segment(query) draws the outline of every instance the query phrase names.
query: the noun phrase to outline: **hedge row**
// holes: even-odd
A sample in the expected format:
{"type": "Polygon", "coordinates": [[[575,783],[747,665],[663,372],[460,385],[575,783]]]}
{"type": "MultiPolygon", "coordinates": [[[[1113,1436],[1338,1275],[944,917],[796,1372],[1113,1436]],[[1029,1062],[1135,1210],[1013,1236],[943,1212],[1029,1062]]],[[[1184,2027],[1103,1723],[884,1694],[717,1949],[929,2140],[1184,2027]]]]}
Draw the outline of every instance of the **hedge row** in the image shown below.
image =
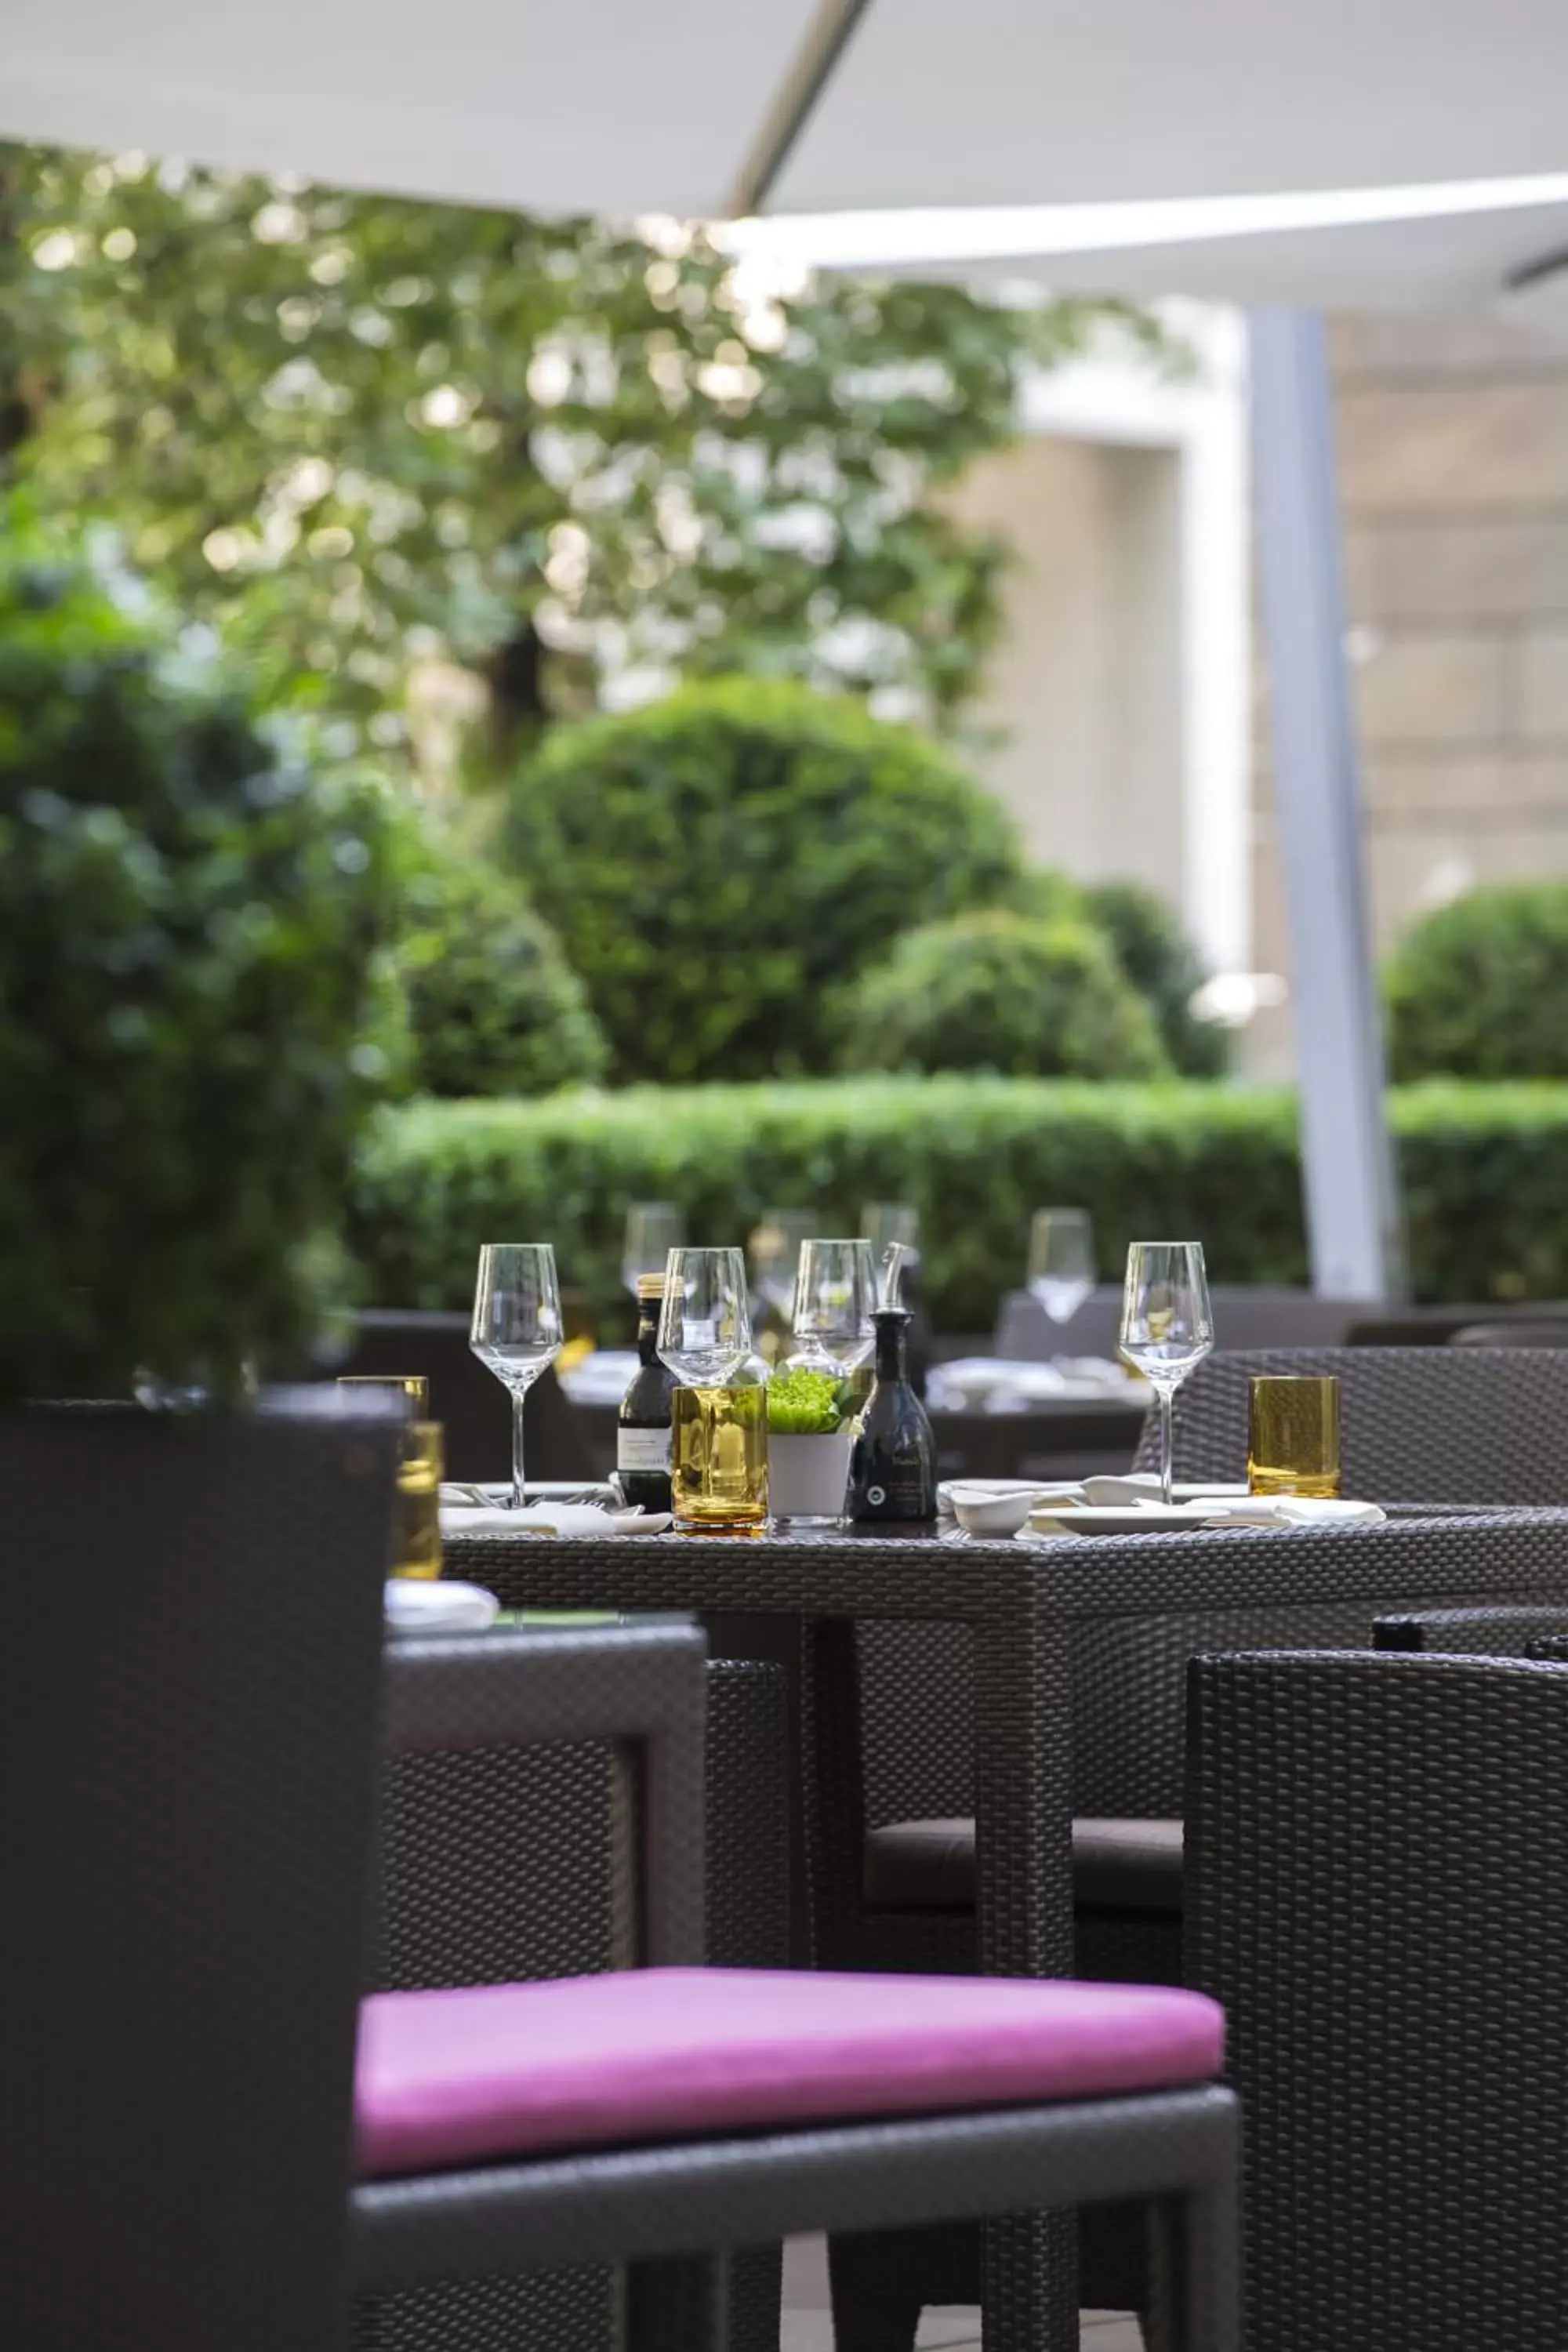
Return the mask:
{"type": "MultiPolygon", "coordinates": [[[[1217,1282],[1299,1284],[1307,1278],[1293,1099],[1284,1093],[1192,1085],[1123,1086],[955,1077],[574,1094],[531,1103],[418,1103],[384,1114],[361,1160],[351,1232],[375,1302],[426,1307],[466,1305],[479,1244],[488,1238],[552,1238],[563,1276],[603,1315],[619,1297],[619,1237],[628,1202],[666,1197],[684,1205],[694,1241],[741,1241],[767,1207],[813,1207],[826,1232],[853,1232],[864,1201],[908,1197],[921,1207],[927,1239],[928,1293],[939,1328],[978,1332],[990,1328],[1000,1294],[1021,1279],[1029,1212],[1046,1202],[1083,1202],[1094,1213],[1102,1274],[1112,1276],[1134,1235],[1197,1234],[1217,1282]]],[[[1461,1301],[1568,1295],[1568,1086],[1430,1083],[1393,1096],[1417,1296],[1461,1301]]]]}

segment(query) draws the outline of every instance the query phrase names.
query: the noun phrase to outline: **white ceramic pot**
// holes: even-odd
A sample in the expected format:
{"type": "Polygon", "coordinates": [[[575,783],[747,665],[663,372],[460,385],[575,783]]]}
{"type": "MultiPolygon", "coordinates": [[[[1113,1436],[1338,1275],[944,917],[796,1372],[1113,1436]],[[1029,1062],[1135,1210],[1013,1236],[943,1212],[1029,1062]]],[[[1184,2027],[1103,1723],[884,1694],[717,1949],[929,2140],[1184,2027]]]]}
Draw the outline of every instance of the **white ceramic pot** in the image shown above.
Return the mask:
{"type": "Polygon", "coordinates": [[[853,1435],[849,1429],[831,1433],[791,1434],[770,1431],[768,1446],[770,1507],[775,1519],[836,1519],[845,1510],[853,1435]]]}

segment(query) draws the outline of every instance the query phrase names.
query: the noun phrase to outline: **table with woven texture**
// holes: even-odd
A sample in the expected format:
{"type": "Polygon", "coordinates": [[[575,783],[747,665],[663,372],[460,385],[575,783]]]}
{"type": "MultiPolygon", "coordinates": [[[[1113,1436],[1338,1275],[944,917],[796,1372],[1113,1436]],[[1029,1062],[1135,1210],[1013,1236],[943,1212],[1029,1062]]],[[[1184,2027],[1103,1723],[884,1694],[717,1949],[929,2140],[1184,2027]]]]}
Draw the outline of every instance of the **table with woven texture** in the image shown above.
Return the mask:
{"type": "MultiPolygon", "coordinates": [[[[834,1806],[805,1805],[814,1843],[814,1904],[858,1877],[865,1796],[858,1755],[857,1628],[873,1624],[958,1628],[964,1634],[976,1700],[969,1708],[977,1865],[975,1930],[981,1968],[1000,1974],[1064,1974],[1072,1967],[1070,1824],[1081,1749],[1121,1757],[1139,1747],[1144,1720],[1160,1749],[1155,1779],[1175,1780],[1170,1811],[1179,1811],[1181,1694],[1187,1658],[1197,1650],[1367,1640],[1377,1607],[1478,1599],[1568,1600],[1568,1512],[1535,1510],[1390,1522],[1373,1528],[1261,1533],[1231,1530],[1037,1545],[852,1531],[737,1538],[692,1536],[573,1540],[489,1535],[447,1542],[445,1572],[490,1587],[509,1607],[660,1609],[787,1616],[805,1628],[807,1670],[801,1678],[807,1789],[833,1790],[834,1806]]],[[[984,2269],[989,2347],[1065,2347],[1076,2341],[1076,2286],[1069,2231],[1057,2221],[990,2224],[984,2269]]]]}

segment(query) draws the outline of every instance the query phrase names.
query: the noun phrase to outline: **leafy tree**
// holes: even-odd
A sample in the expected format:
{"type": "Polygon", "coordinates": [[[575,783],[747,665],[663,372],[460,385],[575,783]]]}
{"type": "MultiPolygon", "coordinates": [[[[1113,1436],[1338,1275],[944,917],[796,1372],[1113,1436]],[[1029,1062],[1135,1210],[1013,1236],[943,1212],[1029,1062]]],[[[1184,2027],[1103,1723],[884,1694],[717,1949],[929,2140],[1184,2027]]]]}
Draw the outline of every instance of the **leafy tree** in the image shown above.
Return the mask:
{"type": "Polygon", "coordinates": [[[1168,1076],[1171,1068],[1150,1008],[1121,969],[1105,935],[1069,918],[1042,919],[994,908],[910,929],[897,940],[886,960],[864,974],[855,991],[843,1066],[849,1070],[951,1072],[988,1071],[1006,1076],[1141,1078],[1168,1076]]]}
{"type": "Polygon", "coordinates": [[[1436,1076],[1490,1080],[1568,1077],[1568,886],[1555,880],[1492,886],[1468,893],[1423,917],[1404,934],[1387,965],[1385,982],[1392,1071],[1400,1082],[1436,1076]]]}
{"type": "Polygon", "coordinates": [[[48,502],[115,523],[134,565],[270,667],[276,689],[301,686],[391,751],[401,741],[410,674],[437,659],[480,675],[489,687],[498,754],[554,716],[590,708],[612,676],[751,668],[878,695],[901,713],[952,721],[994,631],[1003,543],[956,520],[940,495],[975,457],[1009,436],[1020,370],[1073,350],[1109,306],[1063,302],[1026,311],[995,309],[953,288],[828,281],[785,297],[677,223],[649,222],[635,233],[115,158],[0,148],[0,456],[48,502]]]}
{"type": "Polygon", "coordinates": [[[558,729],[511,787],[500,844],[521,882],[549,913],[609,1039],[614,1077],[681,1082],[820,1072],[829,1066],[842,1024],[844,986],[905,926],[986,903],[1017,884],[1020,854],[1011,820],[941,746],[870,716],[863,706],[784,681],[733,678],[690,684],[657,704],[558,729]]]}

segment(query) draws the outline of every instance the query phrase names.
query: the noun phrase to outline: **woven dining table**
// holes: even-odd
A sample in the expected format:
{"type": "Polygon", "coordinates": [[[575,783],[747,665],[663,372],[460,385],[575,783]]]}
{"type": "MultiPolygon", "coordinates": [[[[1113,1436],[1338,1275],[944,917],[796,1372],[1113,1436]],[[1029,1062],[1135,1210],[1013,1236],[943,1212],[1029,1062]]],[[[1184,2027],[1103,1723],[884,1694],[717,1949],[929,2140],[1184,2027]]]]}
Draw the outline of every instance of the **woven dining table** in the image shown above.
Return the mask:
{"type": "MultiPolygon", "coordinates": [[[[444,1574],[489,1588],[508,1609],[662,1611],[778,1615],[800,1621],[807,1643],[801,1691],[804,1764],[810,1785],[861,1793],[852,1711],[831,1695],[854,1692],[856,1627],[900,1621],[967,1626],[973,1644],[973,1745],[977,1941],[985,1973],[1063,1976],[1072,1970],[1073,1654],[1086,1627],[1169,1625],[1174,1644],[1205,1647],[1200,1621],[1232,1618],[1250,1631],[1259,1613],[1300,1619],[1308,1636],[1327,1612],[1375,1594],[1381,1605],[1474,1598],[1568,1599],[1568,1511],[1499,1509],[1330,1529],[1225,1530],[1049,1542],[984,1541],[930,1531],[801,1530],[737,1538],[700,1535],[567,1538],[487,1532],[446,1540],[444,1574]]],[[[1069,2221],[1057,2215],[1001,2218],[985,2225],[982,2287],[987,2352],[1071,2352],[1078,2340],[1076,2237],[1069,2221]]],[[[1136,1739],[1140,1689],[1131,1675],[1117,1736],[1136,1739]]],[[[841,1824],[843,1843],[858,1852],[863,1822],[841,1824]]],[[[1159,1671],[1184,1677],[1185,1659],[1173,1651],[1159,1671]]],[[[1119,1706],[1115,1687],[1098,1694],[1098,1706],[1119,1706]]],[[[1243,1646],[1217,1635],[1206,1647],[1243,1646]]]]}

